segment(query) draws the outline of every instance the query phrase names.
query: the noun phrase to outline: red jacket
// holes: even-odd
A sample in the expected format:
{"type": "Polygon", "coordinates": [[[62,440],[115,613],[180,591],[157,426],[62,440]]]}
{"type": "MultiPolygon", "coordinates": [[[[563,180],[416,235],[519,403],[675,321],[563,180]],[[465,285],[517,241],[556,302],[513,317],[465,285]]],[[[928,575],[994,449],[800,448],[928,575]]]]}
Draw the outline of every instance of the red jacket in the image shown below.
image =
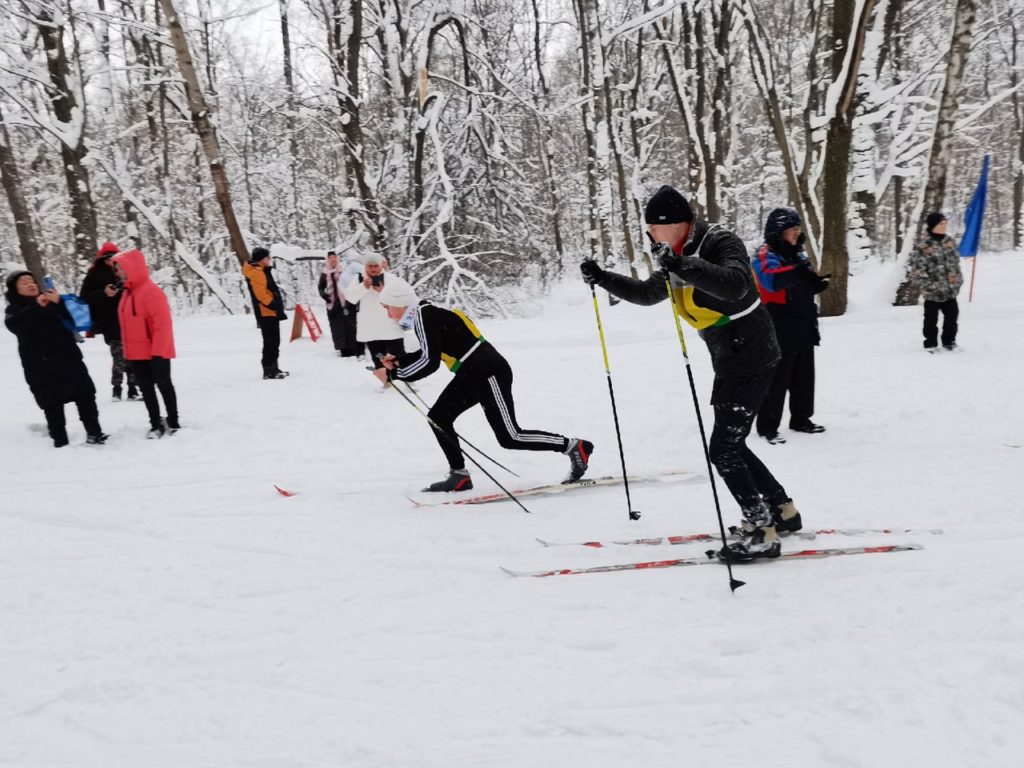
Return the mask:
{"type": "Polygon", "coordinates": [[[137,248],[117,255],[111,260],[122,268],[125,274],[124,291],[118,309],[118,316],[121,329],[125,360],[146,360],[154,357],[175,358],[175,352],[172,319],[169,304],[164,293],[150,278],[143,254],[137,248]]]}

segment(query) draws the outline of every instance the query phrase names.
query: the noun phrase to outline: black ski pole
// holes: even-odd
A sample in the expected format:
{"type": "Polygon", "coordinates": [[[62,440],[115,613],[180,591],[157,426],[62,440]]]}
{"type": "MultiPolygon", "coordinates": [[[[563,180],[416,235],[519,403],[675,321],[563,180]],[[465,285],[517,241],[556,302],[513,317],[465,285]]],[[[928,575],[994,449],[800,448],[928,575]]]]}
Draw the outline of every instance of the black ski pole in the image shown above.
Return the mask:
{"type": "Polygon", "coordinates": [[[607,381],[613,414],[613,418],[616,431],[623,476],[624,489],[627,503],[627,511],[629,520],[639,520],[641,516],[641,511],[632,509],[627,471],[624,455],[624,450],[617,410],[607,349],[599,308],[599,304],[594,285],[590,284],[596,321],[598,329],[607,381]]]}
{"type": "MultiPolygon", "coordinates": [[[[673,312],[674,320],[684,359],[701,439],[718,519],[723,548],[728,546],[722,514],[721,507],[702,418],[694,380],[674,294],[672,289],[670,277],[666,271],[665,282],[673,312]]],[[[746,583],[734,578],[731,563],[728,559],[722,558],[727,566],[731,591],[734,591],[746,583]]]]}
{"type": "MultiPolygon", "coordinates": [[[[521,477],[515,472],[499,462],[477,447],[456,431],[456,436],[469,447],[494,464],[512,475],[516,477],[521,477]]],[[[429,411],[429,407],[416,390],[406,382],[403,382],[410,393],[429,411]]],[[[394,386],[394,380],[392,380],[392,386],[394,386]]]]}
{"type": "MultiPolygon", "coordinates": [[[[458,448],[458,442],[443,430],[407,395],[395,386],[392,380],[390,371],[388,371],[389,388],[395,391],[419,413],[425,418],[432,428],[446,439],[451,444],[458,448]]],[[[514,494],[497,481],[497,479],[469,454],[463,454],[471,462],[493,482],[526,513],[531,513],[514,494]]]]}

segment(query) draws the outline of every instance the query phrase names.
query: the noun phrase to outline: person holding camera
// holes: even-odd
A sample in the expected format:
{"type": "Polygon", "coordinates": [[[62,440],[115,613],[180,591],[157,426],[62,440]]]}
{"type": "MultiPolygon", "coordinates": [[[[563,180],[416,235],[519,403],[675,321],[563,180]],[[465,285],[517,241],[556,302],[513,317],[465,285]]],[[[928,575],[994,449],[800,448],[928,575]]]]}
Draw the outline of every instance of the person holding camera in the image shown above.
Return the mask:
{"type": "MultiPolygon", "coordinates": [[[[697,330],[707,345],[715,375],[711,401],[714,411],[714,423],[708,447],[709,457],[742,511],[741,540],[726,545],[718,555],[735,562],[777,557],[782,553],[777,530],[796,531],[803,527],[800,516],[784,488],[745,443],[781,356],[772,323],[760,300],[745,246],[737,236],[720,225],[696,219],[686,198],[668,184],[658,189],[645,206],[645,219],[653,245],[651,251],[660,268],[645,281],[605,271],[593,260],[585,260],[580,267],[585,281],[631,303],[650,305],[669,299],[668,283],[677,314],[697,330]]],[[[674,397],[686,397],[680,389],[674,397]]]]}
{"type": "Polygon", "coordinates": [[[136,400],[140,398],[134,375],[124,358],[118,313],[122,287],[110,263],[110,258],[119,252],[119,248],[112,242],[106,242],[100,248],[82,283],[80,296],[88,304],[92,321],[92,333],[102,335],[108,346],[112,360],[111,380],[113,400],[122,400],[122,382],[127,377],[127,400],[136,400]]]}
{"type": "Polygon", "coordinates": [[[831,275],[820,276],[813,269],[802,247],[804,239],[799,214],[793,208],[781,207],[773,210],[766,219],[764,230],[764,242],[755,253],[752,262],[761,300],[767,308],[772,320],[781,351],[781,359],[775,371],[771,385],[758,413],[756,423],[757,433],[771,444],[786,442],[778,431],[781,423],[786,395],[788,390],[790,416],[789,427],[793,431],[814,434],[824,432],[826,428],[813,422],[815,386],[815,348],[820,342],[817,307],[814,297],[828,288],[831,275]]]}
{"type": "Polygon", "coordinates": [[[282,295],[273,276],[270,254],[266,248],[257,247],[252,250],[249,261],[242,267],[243,274],[247,280],[255,316],[262,335],[263,343],[261,360],[264,380],[278,380],[287,377],[290,373],[279,368],[280,338],[280,323],[287,318],[282,295]]]}
{"type": "Polygon", "coordinates": [[[385,355],[398,356],[404,354],[404,330],[396,320],[390,318],[379,298],[386,285],[394,285],[412,290],[405,281],[391,273],[386,272],[386,259],[373,253],[364,259],[363,273],[357,275],[345,289],[347,300],[358,305],[357,324],[357,342],[366,344],[376,369],[381,367],[380,356],[385,355]]]}
{"type": "Polygon", "coordinates": [[[380,301],[391,320],[415,331],[420,347],[418,351],[397,356],[388,354],[382,357],[374,374],[386,387],[390,377],[409,382],[424,378],[438,370],[442,359],[454,375],[427,414],[437,440],[449,463],[449,476],[423,489],[428,492],[466,491],[473,487],[453,422],[463,413],[477,404],[481,406],[499,444],[505,449],[560,452],[570,457],[570,471],[565,483],[578,481],[587,469],[594,446],[590,441],[538,430],[523,429],[517,423],[512,390],[513,372],[506,359],[487,341],[469,318],[459,310],[447,310],[418,300],[410,285],[390,281],[380,294],[380,301]]]}
{"type": "Polygon", "coordinates": [[[150,425],[146,438],[151,439],[175,434],[180,427],[176,393],[171,377],[171,361],[176,355],[173,331],[173,322],[167,297],[152,279],[141,251],[134,249],[114,256],[111,261],[123,287],[123,295],[118,308],[118,315],[126,359],[133,370],[146,407],[150,425]],[[166,413],[166,419],[161,418],[157,388],[162,396],[166,413]]]}
{"type": "Polygon", "coordinates": [[[57,291],[52,288],[42,291],[31,272],[18,270],[7,276],[5,296],[8,302],[5,312],[5,326],[18,338],[18,349],[26,381],[38,405],[44,412],[49,433],[56,448],[69,444],[64,409],[65,403],[74,402],[86,431],[88,444],[102,444],[109,438],[101,430],[95,397],[96,391],[73,333],[68,327],[72,320],[57,291]]]}

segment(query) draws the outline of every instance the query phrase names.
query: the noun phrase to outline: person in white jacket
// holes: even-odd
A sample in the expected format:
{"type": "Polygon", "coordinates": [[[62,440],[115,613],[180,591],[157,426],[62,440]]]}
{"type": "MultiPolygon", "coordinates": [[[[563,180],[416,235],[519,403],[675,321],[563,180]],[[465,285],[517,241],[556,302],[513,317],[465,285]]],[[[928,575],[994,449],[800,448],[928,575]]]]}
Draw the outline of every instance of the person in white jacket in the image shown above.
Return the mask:
{"type": "Polygon", "coordinates": [[[386,260],[378,255],[370,255],[365,257],[362,274],[357,274],[345,289],[345,295],[348,301],[359,305],[357,316],[357,342],[366,343],[375,368],[382,367],[378,355],[392,355],[397,356],[405,354],[404,341],[404,330],[397,321],[391,319],[379,300],[379,294],[383,290],[385,282],[408,285],[405,281],[390,272],[386,272],[386,260]]]}

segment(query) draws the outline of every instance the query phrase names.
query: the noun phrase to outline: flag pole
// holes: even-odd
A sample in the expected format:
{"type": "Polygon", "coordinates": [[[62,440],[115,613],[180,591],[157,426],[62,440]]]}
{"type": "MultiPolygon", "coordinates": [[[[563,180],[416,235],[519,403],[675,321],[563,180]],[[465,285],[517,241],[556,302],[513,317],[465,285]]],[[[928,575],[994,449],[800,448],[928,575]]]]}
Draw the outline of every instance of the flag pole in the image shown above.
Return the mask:
{"type": "Polygon", "coordinates": [[[975,273],[977,258],[975,255],[972,259],[972,263],[971,276],[969,290],[969,303],[972,303],[973,299],[973,291],[975,279],[975,273]]]}

